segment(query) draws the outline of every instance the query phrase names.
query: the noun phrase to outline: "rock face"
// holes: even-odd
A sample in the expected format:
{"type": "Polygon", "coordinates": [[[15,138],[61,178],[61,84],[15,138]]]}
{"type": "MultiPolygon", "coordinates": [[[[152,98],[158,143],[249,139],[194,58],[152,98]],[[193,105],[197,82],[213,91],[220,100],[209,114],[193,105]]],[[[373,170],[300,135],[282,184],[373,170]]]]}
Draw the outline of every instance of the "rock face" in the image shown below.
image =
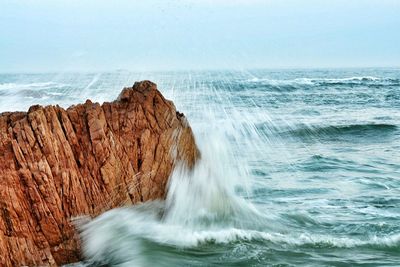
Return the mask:
{"type": "Polygon", "coordinates": [[[177,112],[172,102],[165,99],[152,82],[144,81],[135,84],[132,88],[124,88],[117,100],[111,103],[97,104],[88,100],[83,104],[72,106],[66,110],[58,106],[33,106],[26,112],[0,113],[0,266],[54,266],[80,260],[80,249],[79,238],[71,221],[72,217],[82,215],[96,215],[113,207],[164,197],[167,181],[178,159],[191,167],[199,155],[192,132],[183,114],[177,112]]]}

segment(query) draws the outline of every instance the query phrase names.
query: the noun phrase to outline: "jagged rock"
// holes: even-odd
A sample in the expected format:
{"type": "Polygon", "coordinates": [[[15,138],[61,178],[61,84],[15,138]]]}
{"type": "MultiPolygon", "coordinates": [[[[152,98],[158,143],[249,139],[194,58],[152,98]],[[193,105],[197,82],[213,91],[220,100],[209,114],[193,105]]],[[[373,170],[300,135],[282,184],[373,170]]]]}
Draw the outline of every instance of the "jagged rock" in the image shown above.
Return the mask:
{"type": "Polygon", "coordinates": [[[135,83],[132,88],[124,88],[116,101],[101,105],[87,100],[85,104],[81,104],[64,109],[58,106],[32,106],[28,112],[8,112],[0,114],[0,266],[54,266],[80,260],[80,247],[79,238],[71,220],[74,216],[85,215],[94,216],[114,207],[164,197],[167,181],[177,160],[181,160],[191,168],[199,155],[191,129],[183,115],[177,112],[173,103],[165,99],[157,89],[155,84],[149,81],[135,83]]]}

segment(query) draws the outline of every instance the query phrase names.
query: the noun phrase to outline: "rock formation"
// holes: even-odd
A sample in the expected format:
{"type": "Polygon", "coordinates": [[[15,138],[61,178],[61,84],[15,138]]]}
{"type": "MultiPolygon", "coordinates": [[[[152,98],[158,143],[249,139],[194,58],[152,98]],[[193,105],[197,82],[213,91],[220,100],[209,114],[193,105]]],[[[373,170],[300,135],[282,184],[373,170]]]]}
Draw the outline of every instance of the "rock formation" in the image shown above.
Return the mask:
{"type": "Polygon", "coordinates": [[[174,104],[163,97],[152,82],[144,81],[134,84],[133,88],[124,88],[117,100],[111,103],[98,104],[90,101],[64,109],[58,106],[32,106],[28,112],[8,112],[0,114],[0,266],[54,266],[80,260],[80,249],[79,238],[70,218],[81,215],[96,215],[113,207],[164,197],[167,181],[178,159],[192,167],[199,154],[191,129],[183,115],[176,111],[174,104]]]}

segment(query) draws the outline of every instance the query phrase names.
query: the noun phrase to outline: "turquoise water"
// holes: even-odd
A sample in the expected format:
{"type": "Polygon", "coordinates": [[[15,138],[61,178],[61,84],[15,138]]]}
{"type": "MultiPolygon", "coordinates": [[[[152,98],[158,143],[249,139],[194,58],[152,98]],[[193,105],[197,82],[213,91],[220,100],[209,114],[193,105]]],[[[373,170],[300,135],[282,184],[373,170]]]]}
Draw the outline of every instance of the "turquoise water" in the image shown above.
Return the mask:
{"type": "Polygon", "coordinates": [[[103,73],[7,74],[0,74],[0,111],[13,110],[25,110],[32,104],[59,104],[66,107],[89,98],[100,102],[114,100],[123,86],[131,86],[137,80],[149,79],[157,83],[161,92],[175,103],[177,109],[186,115],[194,131],[203,158],[193,173],[188,173],[182,168],[178,168],[171,178],[167,200],[112,210],[82,226],[82,236],[85,246],[86,261],[79,264],[89,266],[400,266],[400,69],[322,69],[318,70],[270,70],[139,73],[123,71],[103,73]]]}

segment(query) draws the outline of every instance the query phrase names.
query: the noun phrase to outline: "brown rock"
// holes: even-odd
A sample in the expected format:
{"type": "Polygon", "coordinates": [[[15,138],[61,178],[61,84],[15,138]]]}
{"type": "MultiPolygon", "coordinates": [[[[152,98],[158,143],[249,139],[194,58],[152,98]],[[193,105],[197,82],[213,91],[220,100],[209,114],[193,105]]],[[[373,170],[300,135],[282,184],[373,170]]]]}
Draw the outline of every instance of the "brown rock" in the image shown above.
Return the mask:
{"type": "Polygon", "coordinates": [[[124,88],[116,101],[101,105],[90,101],[65,109],[58,106],[32,106],[28,112],[8,112],[0,114],[0,266],[55,266],[66,263],[78,261],[81,257],[79,239],[71,221],[72,217],[82,215],[96,215],[108,209],[123,205],[164,197],[167,181],[177,160],[181,160],[191,167],[199,155],[192,132],[184,116],[177,112],[172,102],[165,99],[157,89],[155,84],[149,81],[136,83],[132,88],[124,88]]]}

